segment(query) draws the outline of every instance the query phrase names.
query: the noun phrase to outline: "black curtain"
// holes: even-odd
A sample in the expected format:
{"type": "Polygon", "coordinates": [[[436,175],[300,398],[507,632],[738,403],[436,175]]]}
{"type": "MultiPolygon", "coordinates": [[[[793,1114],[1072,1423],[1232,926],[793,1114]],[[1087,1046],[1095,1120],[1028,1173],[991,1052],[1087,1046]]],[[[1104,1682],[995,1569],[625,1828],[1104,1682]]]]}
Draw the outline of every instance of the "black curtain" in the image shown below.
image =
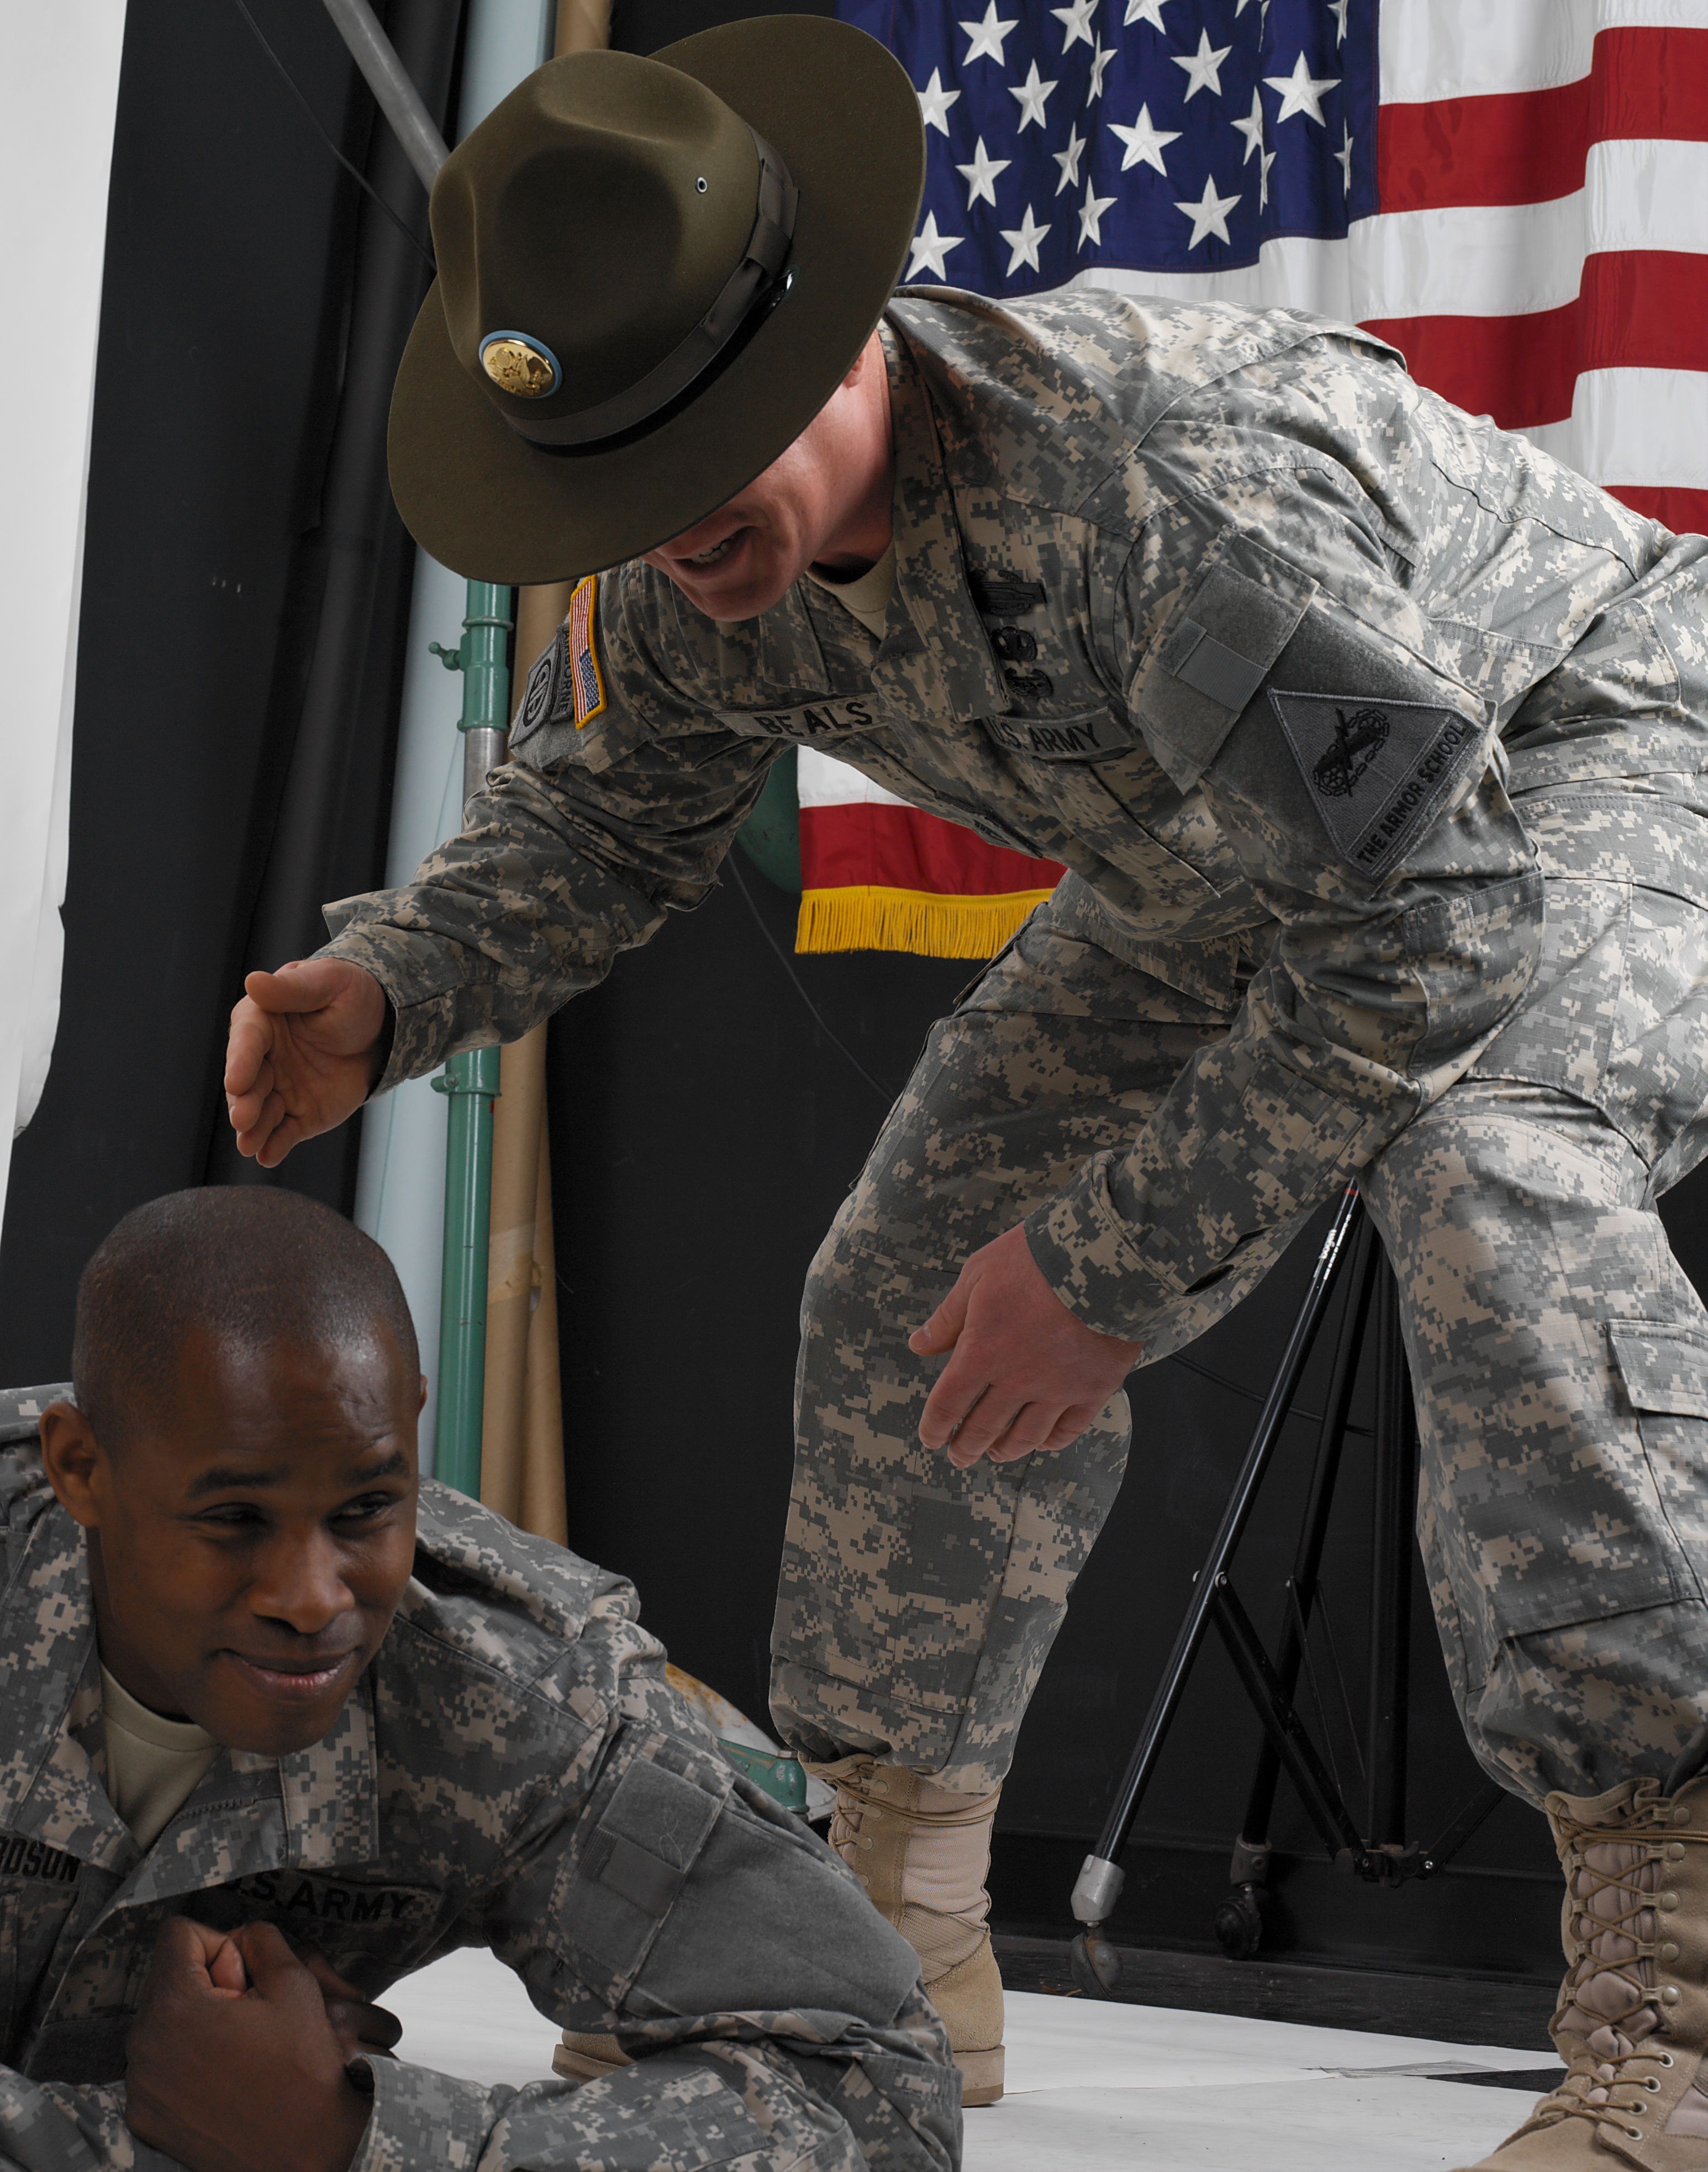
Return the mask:
{"type": "MultiPolygon", "coordinates": [[[[265,735],[270,769],[253,814],[255,893],[245,935],[232,957],[234,989],[244,970],[309,953],[326,938],[321,906],[381,879],[414,549],[392,503],[386,473],[386,421],[397,363],[428,282],[427,194],[390,128],[374,116],[367,178],[393,218],[367,195],[360,199],[347,280],[342,379],[324,464],[314,525],[297,540],[265,735]]],[[[275,1173],[239,1156],[228,1124],[215,1121],[207,1172],[210,1182],[278,1181],[347,1209],[352,1201],[361,1127],[354,1123],[300,1148],[275,1173]]],[[[394,0],[387,26],[400,61],[443,129],[457,48],[463,0],[394,0]]]]}
{"type": "MultiPolygon", "coordinates": [[[[131,0],[123,53],[106,245],[73,753],[70,854],[61,1019],[43,1105],[15,1146],[0,1257],[0,1381],[42,1380],[66,1369],[75,1277],[94,1245],[130,1207],[171,1189],[239,1174],[224,1158],[218,1072],[227,1016],[245,969],[314,947],[321,901],[374,885],[382,877],[411,554],[384,486],[384,426],[391,374],[429,272],[423,257],[344,174],[231,0],[131,0]]],[[[423,239],[426,201],[322,8],[306,0],[248,0],[250,13],[337,144],[423,239]]],[[[450,105],[461,0],[391,0],[387,27],[440,121],[450,105]]],[[[347,1208],[357,1135],[353,1126],[290,1158],[282,1180],[347,1208]]]]}

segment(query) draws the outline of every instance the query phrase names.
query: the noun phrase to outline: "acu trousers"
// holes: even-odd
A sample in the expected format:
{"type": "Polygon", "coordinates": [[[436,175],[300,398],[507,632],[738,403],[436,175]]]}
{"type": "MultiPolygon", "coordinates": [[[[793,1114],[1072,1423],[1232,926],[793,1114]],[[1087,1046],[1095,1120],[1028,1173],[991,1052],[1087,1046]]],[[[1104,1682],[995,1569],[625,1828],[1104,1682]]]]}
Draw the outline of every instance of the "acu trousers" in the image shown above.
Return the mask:
{"type": "MultiPolygon", "coordinates": [[[[1556,1788],[1582,1797],[1667,1768],[1708,1717],[1708,1314],[1671,1254],[1655,1201],[1708,1150],[1708,908],[1628,879],[1550,875],[1543,961],[1525,1000],[1473,1070],[1403,1132],[1360,1182],[1397,1277],[1421,1438],[1419,1536],[1450,1679],[1474,1752],[1494,1777],[1533,1802],[1556,1788]]],[[[998,1784],[1072,1588],[1120,1483],[1131,1424],[1124,1394],[1068,1451],[959,1470],[919,1444],[917,1421],[940,1362],[914,1358],[905,1340],[946,1293],[966,1257],[1055,1193],[1090,1154],[1130,1141],[1199,1046],[1225,1033],[1230,1013],[1058,928],[1047,904],[937,1028],[808,1274],[798,1380],[797,1460],[774,1641],[773,1708],[785,1739],[814,1760],[869,1750],[972,1793],[998,1784]]],[[[1293,1232],[1283,1231],[1238,1270],[1238,1295],[1260,1278],[1293,1232]]],[[[1188,1336],[1227,1309],[1227,1283],[1217,1288],[1188,1336]]]]}

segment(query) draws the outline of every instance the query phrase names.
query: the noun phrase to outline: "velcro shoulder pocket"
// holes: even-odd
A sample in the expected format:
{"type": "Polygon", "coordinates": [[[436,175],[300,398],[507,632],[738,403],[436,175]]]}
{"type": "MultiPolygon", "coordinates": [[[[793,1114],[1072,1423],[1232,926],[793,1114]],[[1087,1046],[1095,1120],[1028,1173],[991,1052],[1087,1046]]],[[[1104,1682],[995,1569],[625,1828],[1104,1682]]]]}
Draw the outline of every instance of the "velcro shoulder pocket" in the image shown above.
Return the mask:
{"type": "Polygon", "coordinates": [[[660,1926],[673,1908],[717,1820],[731,1785],[728,1774],[696,1759],[691,1777],[642,1755],[630,1765],[582,1849],[568,1897],[569,1926],[580,1975],[588,1987],[615,2009],[642,1965],[660,1926]]]}
{"type": "Polygon", "coordinates": [[[1213,548],[1206,567],[1182,598],[1147,655],[1129,696],[1147,741],[1175,788],[1184,793],[1197,783],[1282,653],[1317,591],[1317,584],[1243,536],[1224,535],[1213,548]]]}

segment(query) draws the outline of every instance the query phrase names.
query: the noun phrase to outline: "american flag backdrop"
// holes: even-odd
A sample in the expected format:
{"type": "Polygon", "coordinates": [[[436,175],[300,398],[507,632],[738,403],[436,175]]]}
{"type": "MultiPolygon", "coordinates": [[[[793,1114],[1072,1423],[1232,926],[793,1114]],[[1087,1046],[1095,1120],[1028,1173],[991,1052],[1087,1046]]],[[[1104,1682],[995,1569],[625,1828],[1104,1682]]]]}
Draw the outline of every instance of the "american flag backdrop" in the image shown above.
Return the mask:
{"type": "MultiPolygon", "coordinates": [[[[1306,309],[1365,325],[1405,352],[1414,376],[1464,407],[1525,433],[1634,507],[1676,529],[1708,530],[1708,0],[839,0],[838,14],[885,41],[906,67],[919,94],[929,152],[927,186],[906,277],[1019,296],[1069,284],[1306,309]]],[[[959,955],[995,950],[1042,893],[1048,863],[1021,860],[895,801],[827,756],[801,754],[802,949],[892,947],[959,955]]]]}

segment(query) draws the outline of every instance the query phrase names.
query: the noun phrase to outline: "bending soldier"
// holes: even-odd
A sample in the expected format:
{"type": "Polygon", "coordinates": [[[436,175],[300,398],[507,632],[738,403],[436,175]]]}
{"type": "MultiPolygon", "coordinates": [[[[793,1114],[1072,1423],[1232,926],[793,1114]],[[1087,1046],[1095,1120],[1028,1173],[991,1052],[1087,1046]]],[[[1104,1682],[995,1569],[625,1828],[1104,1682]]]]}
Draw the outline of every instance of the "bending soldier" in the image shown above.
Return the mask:
{"type": "Polygon", "coordinates": [[[919,1992],[917,1960],[814,1836],[733,1772],[674,1688],[627,1585],[415,1473],[421,1384],[410,1313],[385,1255],[330,1211],[286,1192],[246,1188],[181,1192],[127,1216],[94,1256],[78,1288],[75,1397],[8,1425],[0,1454],[0,1535],[6,1568],[0,1870],[7,1967],[0,1974],[0,2166],[20,2172],[384,2172],[459,2164],[544,2172],[647,2172],[674,2165],[953,2172],[960,2159],[958,2092],[940,2025],[919,1992]],[[628,2066],[598,2080],[491,2088],[390,2059],[398,2025],[371,2002],[399,1976],[465,1944],[489,1946],[557,2024],[612,2035],[628,2066]]]}
{"type": "Polygon", "coordinates": [[[840,1785],[834,1839],[916,1946],[975,2101],[1001,2092],[1001,1990],[983,1925],[989,1824],[1017,1728],[1127,1453],[1126,1374],[1183,1347],[1250,1290],[1314,1207],[1356,1173],[1398,1274],[1423,1446],[1421,1532],[1448,1669],[1478,1757],[1551,1819],[1576,1893],[1559,2033],[1573,2077],[1494,2166],[1587,2167],[1603,2136],[1664,2137],[1656,2164],[1707,2167],[1708,1788],[1687,1755],[1708,1718],[1708,1320],[1666,1245],[1654,1203],[1704,1153],[1708,966],[1708,545],[1641,519],[1526,444],[1420,390],[1379,341],[1307,315],[1066,293],[1006,307],[940,287],[890,294],[917,202],[920,123],[900,71],[851,30],[796,19],[712,31],[650,62],[610,54],[549,63],[452,155],[432,201],[439,268],[394,395],[393,487],[418,540],[457,570],[504,582],[582,576],[566,626],[532,673],[508,762],[411,885],[331,908],[332,942],[284,976],[255,975],[235,1012],[228,1088],[240,1143],[266,1162],[456,1048],[521,1035],[705,892],[778,752],[810,741],[910,800],[1070,872],[932,1040],[813,1266],[805,1311],[796,1483],[777,1615],[774,1710],[787,1739],[840,1785]],[[601,202],[600,309],[588,313],[577,205],[601,202]]]}

